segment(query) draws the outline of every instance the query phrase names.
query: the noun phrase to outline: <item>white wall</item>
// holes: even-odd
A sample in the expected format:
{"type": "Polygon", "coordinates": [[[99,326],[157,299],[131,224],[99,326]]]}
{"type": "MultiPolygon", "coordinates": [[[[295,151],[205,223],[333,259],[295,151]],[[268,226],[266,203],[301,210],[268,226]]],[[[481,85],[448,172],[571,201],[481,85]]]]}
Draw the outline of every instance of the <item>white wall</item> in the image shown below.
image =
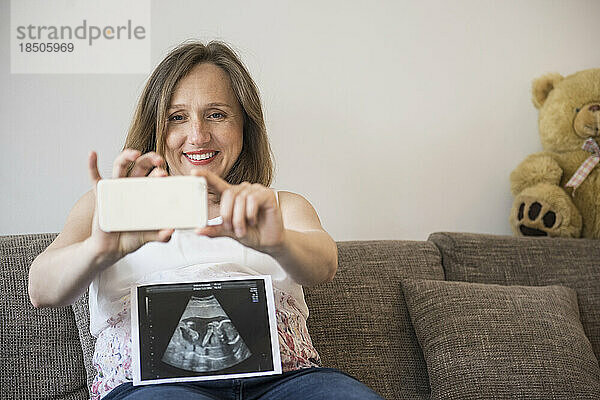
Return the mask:
{"type": "MultiPolygon", "coordinates": [[[[511,234],[507,219],[511,203],[508,175],[527,154],[541,150],[537,130],[537,114],[530,100],[530,85],[533,78],[553,70],[567,75],[584,68],[600,67],[599,1],[554,1],[542,0],[384,1],[374,2],[322,1],[282,2],[278,1],[218,2],[190,1],[153,1],[151,33],[153,65],[157,64],[170,48],[187,38],[228,40],[239,51],[261,89],[268,127],[277,164],[276,187],[302,193],[315,205],[326,228],[336,240],[369,239],[425,239],[429,233],[440,230],[511,234]]],[[[112,160],[120,149],[137,99],[146,77],[141,75],[11,75],[9,53],[9,0],[0,0],[0,208],[0,234],[60,231],[70,207],[89,187],[85,162],[89,149],[98,150],[102,169],[108,176],[112,160]]]]}

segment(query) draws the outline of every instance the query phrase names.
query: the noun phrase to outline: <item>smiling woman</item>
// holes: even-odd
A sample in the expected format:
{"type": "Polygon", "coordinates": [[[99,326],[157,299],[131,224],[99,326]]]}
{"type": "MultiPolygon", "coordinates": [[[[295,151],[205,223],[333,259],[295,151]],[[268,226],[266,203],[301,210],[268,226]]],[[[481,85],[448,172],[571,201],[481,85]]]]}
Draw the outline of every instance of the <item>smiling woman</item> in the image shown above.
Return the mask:
{"type": "Polygon", "coordinates": [[[63,230],[52,244],[33,263],[30,270],[29,290],[31,301],[36,307],[65,305],[73,302],[89,287],[90,331],[97,338],[94,359],[97,374],[91,392],[92,399],[143,399],[152,398],[207,399],[223,398],[225,392],[243,399],[302,399],[315,397],[331,399],[381,399],[377,394],[353,378],[335,369],[321,367],[320,357],[313,345],[306,324],[309,312],[301,286],[312,286],[330,281],[337,270],[337,245],[322,226],[315,210],[302,195],[270,189],[273,167],[258,90],[241,61],[226,44],[189,42],[175,48],[155,69],[141,95],[124,149],[116,158],[113,167],[113,178],[149,176],[158,179],[171,175],[195,175],[205,177],[208,188],[208,226],[190,231],[103,232],[99,227],[95,203],[96,185],[101,180],[94,151],[90,154],[88,167],[94,188],[80,199],[71,212],[63,230]],[[130,287],[156,276],[174,278],[185,267],[197,280],[242,275],[270,275],[272,280],[282,375],[208,381],[190,384],[132,386],[130,287]]]}
{"type": "Polygon", "coordinates": [[[166,134],[165,157],[171,174],[189,175],[193,167],[202,165],[220,176],[225,176],[232,168],[242,150],[244,119],[243,112],[233,91],[227,75],[221,68],[209,63],[203,63],[196,66],[179,82],[172,97],[175,105],[169,107],[173,112],[168,118],[166,134]]]}
{"type": "MultiPolygon", "coordinates": [[[[137,107],[124,147],[136,149],[144,153],[154,151],[167,158],[167,137],[170,132],[173,143],[185,130],[196,129],[196,135],[205,135],[210,130],[207,124],[227,126],[227,130],[242,127],[241,150],[238,157],[233,159],[233,165],[222,164],[224,155],[230,158],[231,154],[221,155],[220,167],[229,167],[223,179],[232,184],[239,184],[245,181],[270,186],[273,175],[273,166],[258,89],[245,68],[231,49],[221,42],[212,42],[204,47],[192,42],[177,47],[158,65],[145,87],[137,107]],[[195,89],[201,90],[201,96],[194,101],[195,89]]],[[[206,154],[205,149],[191,147],[180,150],[182,158],[184,151],[189,154],[206,154]]],[[[168,162],[167,171],[174,167],[168,162]]]]}

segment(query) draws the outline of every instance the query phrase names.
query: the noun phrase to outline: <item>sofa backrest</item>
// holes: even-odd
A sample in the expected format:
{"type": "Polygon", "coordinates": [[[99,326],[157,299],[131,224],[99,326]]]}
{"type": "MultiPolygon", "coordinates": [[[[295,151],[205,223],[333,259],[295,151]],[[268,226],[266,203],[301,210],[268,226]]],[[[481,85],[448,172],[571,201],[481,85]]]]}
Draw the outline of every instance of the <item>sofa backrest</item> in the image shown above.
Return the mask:
{"type": "Polygon", "coordinates": [[[36,234],[7,236],[0,237],[0,350],[0,366],[0,386],[2,390],[0,397],[15,399],[48,398],[69,399],[88,399],[88,393],[81,346],[72,309],[68,307],[49,309],[36,309],[30,304],[27,287],[29,266],[36,256],[48,246],[57,234],[36,234]]]}
{"type": "Polygon", "coordinates": [[[429,399],[430,391],[426,363],[411,323],[401,287],[401,278],[444,279],[439,252],[431,242],[396,241],[338,242],[339,264],[337,275],[331,283],[304,290],[311,314],[308,320],[309,330],[314,343],[322,358],[324,366],[336,367],[351,374],[378,392],[386,399],[429,399]]]}
{"type": "Polygon", "coordinates": [[[430,236],[429,240],[435,243],[441,251],[446,280],[509,285],[541,286],[552,285],[561,285],[574,289],[577,293],[581,321],[585,332],[592,345],[596,357],[600,360],[600,244],[599,240],[583,239],[549,238],[524,238],[466,233],[435,233],[430,236]]]}

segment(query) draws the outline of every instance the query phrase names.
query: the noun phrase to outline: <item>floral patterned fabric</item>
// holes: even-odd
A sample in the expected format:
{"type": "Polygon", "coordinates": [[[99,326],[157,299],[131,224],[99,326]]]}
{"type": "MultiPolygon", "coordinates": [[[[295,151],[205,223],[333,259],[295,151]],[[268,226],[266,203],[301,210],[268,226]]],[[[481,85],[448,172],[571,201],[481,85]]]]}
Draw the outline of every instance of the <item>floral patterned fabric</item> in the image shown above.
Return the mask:
{"type": "MultiPolygon", "coordinates": [[[[120,384],[133,380],[132,368],[131,335],[131,320],[129,296],[122,298],[122,310],[107,321],[109,325],[98,335],[93,359],[93,363],[97,373],[92,386],[91,395],[91,400],[99,400],[120,384]]],[[[274,288],[274,292],[277,327],[282,368],[283,372],[304,368],[317,367],[321,364],[320,358],[312,343],[306,324],[305,319],[293,296],[274,288]]]]}
{"type": "Polygon", "coordinates": [[[281,360],[283,372],[304,368],[317,367],[321,365],[321,360],[316,350],[313,346],[306,324],[306,321],[299,309],[294,298],[292,296],[274,288],[276,315],[281,360]]]}

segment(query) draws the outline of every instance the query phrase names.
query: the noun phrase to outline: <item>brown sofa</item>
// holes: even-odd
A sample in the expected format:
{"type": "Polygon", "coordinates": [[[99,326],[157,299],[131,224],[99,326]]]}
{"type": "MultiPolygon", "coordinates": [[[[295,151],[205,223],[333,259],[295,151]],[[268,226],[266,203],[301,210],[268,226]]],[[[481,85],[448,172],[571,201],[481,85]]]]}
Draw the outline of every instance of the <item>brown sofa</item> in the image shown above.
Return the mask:
{"type": "MultiPolygon", "coordinates": [[[[600,246],[598,241],[578,239],[523,238],[461,233],[435,233],[426,241],[367,241],[339,242],[339,270],[332,283],[305,290],[310,309],[309,330],[325,366],[336,367],[353,375],[388,399],[475,398],[600,398],[600,375],[597,359],[600,355],[600,246]],[[483,395],[487,383],[494,383],[492,395],[483,395]],[[447,281],[479,283],[465,284],[447,281]]],[[[31,398],[84,399],[88,397],[93,343],[87,331],[87,298],[81,298],[74,306],[57,309],[34,309],[28,301],[27,276],[31,261],[55,238],[55,234],[0,236],[1,288],[0,320],[1,326],[0,398],[31,398]]]]}

